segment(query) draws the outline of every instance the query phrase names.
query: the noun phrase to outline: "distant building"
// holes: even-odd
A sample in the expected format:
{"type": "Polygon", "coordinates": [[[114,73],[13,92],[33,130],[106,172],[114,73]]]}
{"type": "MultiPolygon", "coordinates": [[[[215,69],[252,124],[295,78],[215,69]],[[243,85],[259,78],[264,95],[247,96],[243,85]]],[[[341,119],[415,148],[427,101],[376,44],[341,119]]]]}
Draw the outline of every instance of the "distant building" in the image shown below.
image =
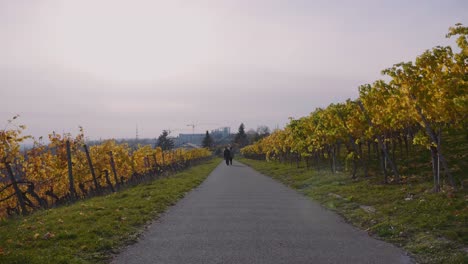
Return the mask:
{"type": "MultiPolygon", "coordinates": [[[[175,145],[175,147],[181,147],[187,143],[195,145],[201,147],[202,145],[203,139],[205,138],[206,134],[207,133],[203,133],[201,134],[179,134],[178,137],[173,138],[175,145]]],[[[229,143],[231,140],[232,136],[230,127],[222,127],[211,131],[210,135],[216,144],[221,142],[225,143],[229,143]]]]}
{"type": "Polygon", "coordinates": [[[216,140],[221,140],[221,139],[229,137],[231,133],[230,131],[230,127],[222,127],[211,131],[211,137],[216,140]]]}
{"type": "Polygon", "coordinates": [[[233,134],[231,134],[231,128],[229,127],[222,127],[211,131],[211,136],[213,139],[215,145],[227,145],[231,144],[233,140],[235,135],[233,134]]]}
{"type": "Polygon", "coordinates": [[[176,139],[175,145],[178,146],[180,146],[184,144],[189,143],[200,146],[202,145],[202,142],[205,136],[205,134],[179,134],[179,135],[176,139]]]}

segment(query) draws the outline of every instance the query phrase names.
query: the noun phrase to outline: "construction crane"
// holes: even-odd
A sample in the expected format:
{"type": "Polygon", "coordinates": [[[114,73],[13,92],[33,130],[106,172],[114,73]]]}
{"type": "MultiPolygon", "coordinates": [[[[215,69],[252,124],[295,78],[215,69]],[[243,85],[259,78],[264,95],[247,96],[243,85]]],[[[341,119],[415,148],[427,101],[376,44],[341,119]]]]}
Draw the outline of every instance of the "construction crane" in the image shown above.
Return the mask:
{"type": "Polygon", "coordinates": [[[220,125],[217,123],[192,123],[190,124],[185,125],[191,127],[192,127],[192,134],[194,134],[194,130],[196,126],[203,125],[220,125]]]}
{"type": "Polygon", "coordinates": [[[191,126],[192,128],[192,136],[194,133],[194,131],[196,124],[192,123],[193,124],[187,124],[187,126],[191,126]]]}

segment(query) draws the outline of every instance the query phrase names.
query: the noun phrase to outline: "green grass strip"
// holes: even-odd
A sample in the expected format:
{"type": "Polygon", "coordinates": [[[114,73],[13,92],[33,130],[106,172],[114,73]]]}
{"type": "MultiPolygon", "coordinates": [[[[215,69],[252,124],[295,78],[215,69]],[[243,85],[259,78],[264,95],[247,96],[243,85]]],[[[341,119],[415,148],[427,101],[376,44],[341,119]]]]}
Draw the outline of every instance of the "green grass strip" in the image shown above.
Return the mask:
{"type": "Polygon", "coordinates": [[[120,248],[135,241],[145,225],[150,221],[156,218],[170,206],[174,204],[189,191],[203,182],[210,173],[219,163],[221,159],[213,159],[204,164],[196,166],[185,171],[163,179],[159,179],[130,188],[117,193],[81,201],[72,205],[37,212],[29,216],[10,219],[0,222],[0,263],[20,264],[35,263],[98,263],[107,262],[113,253],[117,253],[120,248]]]}
{"type": "Polygon", "coordinates": [[[329,170],[322,170],[318,171],[276,162],[269,162],[246,159],[241,159],[240,161],[269,176],[295,189],[341,215],[348,221],[375,236],[399,246],[411,253],[418,263],[468,263],[468,224],[467,190],[463,190],[453,193],[431,193],[432,183],[427,181],[388,185],[378,184],[372,178],[366,179],[351,180],[349,174],[343,173],[332,174],[329,170]]]}

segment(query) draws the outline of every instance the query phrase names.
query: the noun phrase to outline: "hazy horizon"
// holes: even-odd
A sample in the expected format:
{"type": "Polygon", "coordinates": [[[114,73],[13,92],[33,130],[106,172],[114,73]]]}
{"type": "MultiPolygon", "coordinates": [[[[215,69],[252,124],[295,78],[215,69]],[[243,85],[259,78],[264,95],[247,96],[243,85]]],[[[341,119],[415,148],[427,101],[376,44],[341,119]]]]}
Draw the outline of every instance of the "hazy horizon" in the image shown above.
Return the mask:
{"type": "Polygon", "coordinates": [[[134,138],[137,125],[140,138],[156,138],[165,128],[173,131],[173,135],[192,132],[191,124],[195,124],[195,134],[228,125],[233,133],[242,122],[249,128],[266,125],[273,129],[288,122],[288,117],[302,117],[319,107],[357,97],[357,86],[380,79],[380,71],[398,62],[412,60],[428,48],[453,43],[444,38],[448,28],[459,22],[467,24],[468,2],[456,0],[448,1],[359,1],[348,2],[295,0],[222,1],[209,0],[195,1],[66,1],[0,0],[0,126],[4,127],[8,119],[17,114],[21,116],[18,123],[27,125],[27,134],[46,137],[52,131],[76,134],[80,125],[90,139],[109,138],[134,138]]]}

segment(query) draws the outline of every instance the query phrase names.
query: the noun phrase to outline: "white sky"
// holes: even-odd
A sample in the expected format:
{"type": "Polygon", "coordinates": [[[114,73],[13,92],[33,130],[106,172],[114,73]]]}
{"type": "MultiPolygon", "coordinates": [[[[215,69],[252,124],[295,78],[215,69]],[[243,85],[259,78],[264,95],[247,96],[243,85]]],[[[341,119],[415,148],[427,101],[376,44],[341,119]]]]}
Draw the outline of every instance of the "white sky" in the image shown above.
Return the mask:
{"type": "Polygon", "coordinates": [[[142,1],[96,0],[0,0],[0,126],[15,114],[21,114],[20,122],[28,126],[28,133],[37,136],[45,136],[52,131],[76,133],[80,124],[90,138],[134,137],[137,123],[141,137],[157,137],[163,129],[172,129],[174,134],[192,132],[186,124],[196,123],[195,133],[221,126],[231,126],[234,132],[242,121],[251,129],[260,125],[283,126],[289,116],[298,117],[306,115],[318,107],[356,97],[358,85],[372,82],[380,77],[381,70],[401,61],[414,60],[415,56],[436,45],[446,45],[451,43],[444,38],[448,28],[458,22],[468,24],[468,1],[461,0],[435,1],[392,1],[232,0],[142,1]]]}

